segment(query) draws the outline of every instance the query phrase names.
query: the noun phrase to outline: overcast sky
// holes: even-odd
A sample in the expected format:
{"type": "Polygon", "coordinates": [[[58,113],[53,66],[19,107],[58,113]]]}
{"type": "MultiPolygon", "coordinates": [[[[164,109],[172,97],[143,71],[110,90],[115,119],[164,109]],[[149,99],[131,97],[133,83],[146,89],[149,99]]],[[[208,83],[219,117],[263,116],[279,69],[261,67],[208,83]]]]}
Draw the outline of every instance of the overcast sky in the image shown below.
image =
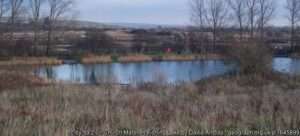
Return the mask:
{"type": "MultiPolygon", "coordinates": [[[[103,22],[112,23],[135,23],[158,24],[183,25],[187,25],[191,24],[190,19],[189,0],[77,0],[76,5],[79,12],[77,16],[78,19],[89,21],[103,22]]],[[[272,21],[277,25],[281,25],[285,24],[283,9],[284,3],[285,0],[276,0],[278,7],[276,14],[276,20],[272,21]]]]}

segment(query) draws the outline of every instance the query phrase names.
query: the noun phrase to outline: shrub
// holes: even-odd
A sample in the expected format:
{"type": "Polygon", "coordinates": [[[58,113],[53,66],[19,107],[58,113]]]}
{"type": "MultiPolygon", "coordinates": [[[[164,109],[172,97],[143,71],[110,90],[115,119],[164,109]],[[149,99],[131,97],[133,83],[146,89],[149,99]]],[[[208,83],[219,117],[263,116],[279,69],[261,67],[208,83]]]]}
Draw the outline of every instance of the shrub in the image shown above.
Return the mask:
{"type": "Polygon", "coordinates": [[[239,66],[239,72],[242,74],[261,74],[270,72],[271,70],[272,55],[271,52],[268,47],[264,44],[257,42],[249,42],[247,43],[243,43],[238,46],[232,47],[234,48],[229,48],[230,50],[229,52],[232,57],[238,62],[239,66]]]}
{"type": "Polygon", "coordinates": [[[118,62],[119,60],[119,56],[117,55],[113,55],[112,54],[111,59],[113,62],[118,62]]]}

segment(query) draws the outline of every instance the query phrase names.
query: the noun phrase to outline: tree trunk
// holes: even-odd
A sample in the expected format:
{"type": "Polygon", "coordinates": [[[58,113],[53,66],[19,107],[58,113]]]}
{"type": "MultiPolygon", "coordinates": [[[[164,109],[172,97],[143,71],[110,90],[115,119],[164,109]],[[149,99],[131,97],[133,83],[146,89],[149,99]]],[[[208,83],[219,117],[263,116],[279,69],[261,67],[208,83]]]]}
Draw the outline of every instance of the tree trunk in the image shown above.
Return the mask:
{"type": "Polygon", "coordinates": [[[291,40],[290,38],[291,42],[291,47],[294,52],[295,50],[295,25],[296,24],[292,23],[291,28],[291,40]]]}
{"type": "Polygon", "coordinates": [[[216,46],[216,26],[214,26],[213,31],[213,52],[215,52],[216,46]]]}
{"type": "Polygon", "coordinates": [[[37,55],[38,53],[37,54],[38,42],[38,28],[36,27],[38,27],[37,23],[38,22],[34,23],[34,44],[33,51],[33,55],[37,55]]]}
{"type": "Polygon", "coordinates": [[[49,56],[50,54],[50,47],[52,43],[52,28],[49,28],[47,38],[48,38],[47,41],[46,54],[46,56],[49,56]]]}
{"type": "Polygon", "coordinates": [[[240,43],[243,39],[243,26],[241,22],[240,23],[240,32],[239,30],[240,34],[239,32],[240,43]]]}

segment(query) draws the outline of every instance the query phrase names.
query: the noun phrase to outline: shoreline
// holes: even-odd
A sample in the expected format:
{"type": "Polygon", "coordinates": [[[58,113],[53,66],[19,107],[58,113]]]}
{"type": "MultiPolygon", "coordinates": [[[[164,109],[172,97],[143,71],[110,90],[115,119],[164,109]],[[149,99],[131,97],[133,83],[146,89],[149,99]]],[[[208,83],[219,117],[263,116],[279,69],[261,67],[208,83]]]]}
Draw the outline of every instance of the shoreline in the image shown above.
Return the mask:
{"type": "MultiPolygon", "coordinates": [[[[100,63],[98,64],[113,63],[139,63],[146,62],[167,61],[184,61],[205,60],[211,60],[228,59],[229,57],[223,55],[217,54],[201,54],[179,55],[175,54],[155,55],[135,54],[131,54],[129,55],[119,55],[121,56],[115,55],[94,55],[84,56],[82,57],[78,60],[72,60],[71,62],[76,62],[83,64],[95,64],[100,63]]],[[[68,61],[67,60],[61,59],[54,57],[11,57],[13,58],[2,60],[0,60],[0,66],[30,66],[49,65],[53,65],[70,64],[66,62],[68,61]]]]}
{"type": "Polygon", "coordinates": [[[4,60],[0,60],[0,66],[28,66],[45,65],[58,65],[63,64],[63,60],[58,59],[54,57],[12,57],[12,58],[4,60]]]}
{"type": "Polygon", "coordinates": [[[289,57],[296,59],[299,59],[300,58],[300,54],[298,53],[294,53],[288,56],[289,57]]]}
{"type": "Polygon", "coordinates": [[[154,55],[134,54],[129,54],[131,55],[115,56],[111,55],[99,56],[93,56],[83,57],[80,61],[81,64],[85,64],[110,63],[137,63],[148,62],[167,61],[189,61],[211,59],[211,60],[222,59],[228,59],[228,57],[223,55],[215,54],[201,54],[181,55],[172,54],[160,55],[154,55]]]}

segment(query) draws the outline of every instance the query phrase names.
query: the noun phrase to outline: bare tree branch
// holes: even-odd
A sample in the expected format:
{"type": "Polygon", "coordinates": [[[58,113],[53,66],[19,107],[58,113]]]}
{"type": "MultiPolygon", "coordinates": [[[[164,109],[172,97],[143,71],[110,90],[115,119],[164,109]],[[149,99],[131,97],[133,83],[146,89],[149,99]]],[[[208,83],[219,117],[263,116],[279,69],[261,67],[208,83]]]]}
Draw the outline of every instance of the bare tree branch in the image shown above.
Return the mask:
{"type": "Polygon", "coordinates": [[[216,44],[216,40],[218,33],[220,29],[221,28],[225,26],[226,21],[228,13],[227,10],[227,6],[225,2],[220,0],[209,0],[208,3],[206,18],[208,25],[212,28],[213,38],[213,48],[215,48],[216,44]]]}
{"type": "MultiPolygon", "coordinates": [[[[192,21],[194,22],[201,32],[200,33],[196,33],[197,36],[199,36],[199,42],[201,49],[202,52],[205,52],[204,43],[205,45],[204,40],[203,29],[207,26],[206,17],[207,12],[206,9],[206,0],[191,0],[190,3],[191,12],[192,16],[192,21]]],[[[189,34],[188,36],[192,36],[192,34],[189,34]]],[[[193,38],[189,37],[189,39],[191,39],[193,38]]],[[[190,33],[192,33],[191,31],[190,33]]]]}
{"type": "Polygon", "coordinates": [[[44,2],[44,0],[31,0],[29,1],[31,12],[32,21],[33,25],[34,37],[34,54],[36,54],[36,50],[38,45],[38,40],[39,26],[41,10],[41,7],[44,2]]]}
{"type": "Polygon", "coordinates": [[[21,7],[24,1],[25,0],[10,0],[10,12],[11,10],[10,22],[12,26],[16,24],[15,23],[16,19],[19,17],[21,10],[22,12],[22,7],[21,7]]]}
{"type": "Polygon", "coordinates": [[[46,54],[49,55],[50,45],[51,47],[52,41],[53,29],[55,29],[57,21],[65,14],[71,9],[74,2],[74,0],[48,0],[49,8],[49,15],[47,19],[48,31],[48,41],[47,45],[46,54]]]}
{"type": "Polygon", "coordinates": [[[3,29],[3,25],[2,24],[4,23],[3,18],[9,10],[9,1],[7,0],[0,0],[0,20],[1,26],[0,27],[1,31],[0,29],[0,34],[2,37],[3,29]]]}
{"type": "Polygon", "coordinates": [[[9,3],[8,2],[10,1],[6,0],[0,0],[0,22],[2,18],[8,11],[9,9],[9,3]]]}
{"type": "Polygon", "coordinates": [[[206,23],[205,21],[206,13],[205,4],[206,4],[205,2],[207,1],[203,0],[191,0],[190,3],[191,10],[192,14],[192,21],[200,27],[200,29],[204,27],[206,23]]]}
{"type": "Polygon", "coordinates": [[[258,25],[260,32],[260,37],[262,41],[264,38],[265,31],[265,27],[269,22],[272,18],[274,14],[275,8],[276,4],[275,6],[275,1],[273,0],[258,0],[259,8],[259,12],[258,25]]]}
{"type": "Polygon", "coordinates": [[[248,20],[248,24],[250,31],[250,37],[253,38],[254,36],[254,32],[256,28],[256,24],[257,20],[256,22],[258,15],[258,0],[246,0],[247,12],[248,20]]]}
{"type": "Polygon", "coordinates": [[[243,0],[228,0],[228,4],[230,8],[231,8],[233,13],[232,13],[235,19],[235,20],[239,26],[239,30],[240,40],[242,40],[245,24],[246,16],[246,7],[247,1],[243,0]]]}
{"type": "Polygon", "coordinates": [[[298,24],[300,21],[300,1],[298,0],[286,0],[286,7],[285,7],[288,13],[287,14],[287,18],[290,23],[291,31],[290,38],[291,36],[291,47],[295,47],[295,30],[298,25],[298,24]]]}

